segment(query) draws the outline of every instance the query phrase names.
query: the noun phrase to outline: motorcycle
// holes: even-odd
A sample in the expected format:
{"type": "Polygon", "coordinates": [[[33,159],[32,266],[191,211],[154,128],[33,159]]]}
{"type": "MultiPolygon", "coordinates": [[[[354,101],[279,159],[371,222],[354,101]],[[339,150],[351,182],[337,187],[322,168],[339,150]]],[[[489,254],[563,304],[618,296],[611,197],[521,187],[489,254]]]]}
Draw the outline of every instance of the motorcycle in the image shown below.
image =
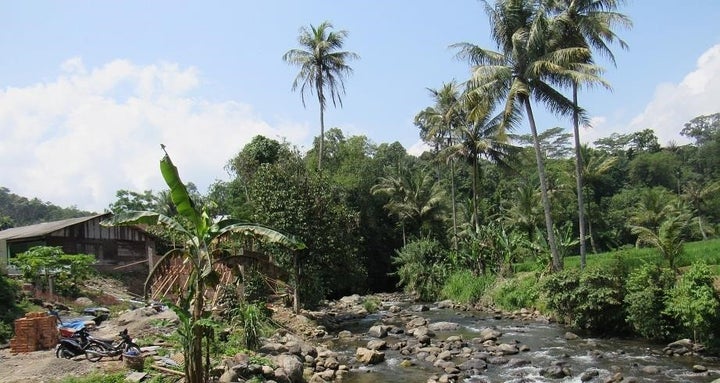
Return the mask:
{"type": "Polygon", "coordinates": [[[89,336],[87,337],[88,343],[84,348],[84,352],[88,361],[95,362],[100,360],[104,357],[114,357],[119,356],[122,361],[123,354],[129,354],[140,355],[141,351],[139,346],[133,342],[126,328],[117,335],[120,337],[120,341],[116,343],[116,342],[110,339],[102,339],[89,336]]]}
{"type": "Polygon", "coordinates": [[[69,336],[60,339],[56,348],[56,357],[61,358],[70,359],[86,353],[85,349],[89,344],[89,334],[84,327],[77,330],[69,336]]]}

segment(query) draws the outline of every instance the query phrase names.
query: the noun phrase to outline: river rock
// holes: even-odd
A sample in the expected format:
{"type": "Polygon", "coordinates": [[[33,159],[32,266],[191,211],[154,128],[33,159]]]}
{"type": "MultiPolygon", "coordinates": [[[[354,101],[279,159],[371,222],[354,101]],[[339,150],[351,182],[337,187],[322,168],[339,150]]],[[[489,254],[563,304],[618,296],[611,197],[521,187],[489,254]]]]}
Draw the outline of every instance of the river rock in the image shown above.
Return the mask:
{"type": "Polygon", "coordinates": [[[333,381],[335,377],[336,373],[334,370],[324,370],[326,371],[318,372],[314,373],[309,381],[309,383],[321,383],[333,381]]]}
{"type": "Polygon", "coordinates": [[[600,375],[598,370],[593,369],[591,370],[587,370],[583,372],[580,376],[580,381],[585,382],[590,381],[596,377],[600,375]]]}
{"type": "Polygon", "coordinates": [[[459,369],[465,371],[482,371],[487,369],[487,363],[482,359],[470,359],[458,365],[459,369]]]}
{"type": "Polygon", "coordinates": [[[288,352],[288,348],[284,344],[273,342],[267,342],[260,347],[259,352],[272,355],[277,355],[288,352]]]}
{"type": "Polygon", "coordinates": [[[392,305],[388,310],[389,312],[394,314],[399,312],[402,311],[401,307],[400,307],[396,305],[392,305]]]}
{"type": "Polygon", "coordinates": [[[440,309],[445,309],[452,308],[453,306],[453,301],[451,300],[444,300],[436,303],[436,306],[440,309]]]}
{"type": "Polygon", "coordinates": [[[74,304],[81,307],[88,307],[93,305],[94,304],[92,300],[90,298],[84,297],[80,297],[76,299],[75,298],[74,304]]]}
{"type": "Polygon", "coordinates": [[[353,335],[351,331],[347,330],[343,330],[339,332],[338,332],[337,336],[339,337],[337,338],[349,338],[353,337],[353,335]]]}
{"type": "Polygon", "coordinates": [[[660,373],[661,370],[660,367],[656,366],[645,366],[641,368],[641,370],[643,373],[652,375],[660,373]]]}
{"type": "Polygon", "coordinates": [[[480,336],[477,338],[479,338],[481,343],[484,342],[488,340],[496,340],[500,337],[502,336],[502,332],[492,328],[483,328],[480,332],[480,336]]]}
{"type": "Polygon", "coordinates": [[[570,375],[569,371],[567,368],[557,365],[553,366],[546,367],[540,370],[540,375],[547,378],[556,379],[561,379],[566,377],[570,375]]]}
{"type": "Polygon", "coordinates": [[[512,355],[517,354],[519,353],[519,349],[514,345],[504,343],[497,346],[496,349],[499,352],[503,355],[512,355]]]}
{"type": "Polygon", "coordinates": [[[437,322],[431,323],[427,326],[429,330],[434,331],[454,331],[458,330],[461,326],[457,323],[452,322],[448,322],[440,321],[442,322],[437,322]]]}
{"type": "Polygon", "coordinates": [[[408,329],[424,326],[428,323],[426,319],[421,317],[414,317],[414,318],[407,322],[406,327],[408,329]]]}
{"type": "Polygon", "coordinates": [[[708,371],[707,367],[706,367],[702,365],[696,364],[697,365],[693,365],[692,370],[695,373],[703,373],[708,371]]]}
{"type": "Polygon", "coordinates": [[[426,305],[420,304],[418,305],[414,305],[409,308],[410,311],[417,312],[422,312],[429,311],[429,307],[426,305]]]}
{"type": "Polygon", "coordinates": [[[352,294],[354,295],[347,296],[340,298],[339,302],[343,303],[345,305],[349,306],[358,305],[362,303],[363,301],[362,297],[361,297],[357,294],[352,294]]]}
{"type": "Polygon", "coordinates": [[[290,382],[294,383],[298,383],[303,381],[303,364],[300,359],[296,355],[286,354],[276,355],[273,359],[275,364],[275,366],[279,367],[275,370],[275,376],[277,381],[279,371],[277,370],[282,370],[288,378],[290,382]]]}
{"type": "Polygon", "coordinates": [[[373,350],[383,350],[387,348],[387,342],[382,340],[372,340],[367,343],[367,348],[373,350]]]}
{"type": "Polygon", "coordinates": [[[389,326],[381,325],[376,325],[371,327],[368,331],[368,335],[372,337],[378,338],[382,338],[387,337],[389,328],[391,328],[389,326]]]}
{"type": "Polygon", "coordinates": [[[531,361],[524,359],[515,358],[511,358],[506,365],[507,368],[517,368],[525,366],[532,364],[531,361]]]}
{"type": "Polygon", "coordinates": [[[376,350],[371,350],[363,347],[359,347],[356,351],[356,358],[358,362],[368,365],[376,364],[382,362],[385,358],[385,354],[376,350]]]}
{"type": "Polygon", "coordinates": [[[576,340],[580,338],[577,334],[570,332],[566,332],[564,336],[565,339],[568,340],[576,340]]]}

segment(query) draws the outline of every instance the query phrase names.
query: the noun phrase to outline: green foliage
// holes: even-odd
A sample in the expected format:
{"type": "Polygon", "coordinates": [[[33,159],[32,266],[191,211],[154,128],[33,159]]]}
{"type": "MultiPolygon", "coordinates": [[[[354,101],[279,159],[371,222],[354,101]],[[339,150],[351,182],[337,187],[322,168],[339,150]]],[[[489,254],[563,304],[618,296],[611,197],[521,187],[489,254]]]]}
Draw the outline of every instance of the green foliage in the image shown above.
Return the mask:
{"type": "Polygon", "coordinates": [[[458,302],[472,304],[480,301],[480,300],[489,288],[494,283],[495,277],[490,274],[476,275],[468,270],[461,270],[452,273],[447,280],[444,285],[441,293],[442,297],[458,302]]]}
{"type": "Polygon", "coordinates": [[[540,296],[540,288],[538,279],[533,272],[521,277],[500,281],[492,291],[492,301],[501,308],[507,310],[515,310],[523,308],[538,307],[538,300],[540,296]]]}
{"type": "Polygon", "coordinates": [[[670,291],[666,306],[665,313],[678,320],[679,324],[685,335],[691,335],[696,341],[708,339],[713,334],[717,335],[717,324],[720,319],[720,299],[717,292],[713,287],[713,276],[709,267],[703,263],[695,263],[682,275],[674,288],[670,291]]]}
{"type": "Polygon", "coordinates": [[[13,331],[13,321],[23,315],[22,309],[17,304],[17,298],[20,290],[17,283],[1,273],[0,274],[0,343],[5,343],[12,337],[13,331]]]}
{"type": "Polygon", "coordinates": [[[637,244],[647,244],[656,248],[662,255],[672,269],[676,270],[679,258],[683,255],[684,245],[684,234],[692,215],[686,210],[682,204],[668,204],[661,209],[660,217],[661,219],[656,225],[650,226],[631,226],[631,232],[638,236],[637,244]]]}
{"type": "Polygon", "coordinates": [[[293,233],[307,245],[307,249],[296,254],[285,251],[279,253],[275,260],[287,270],[293,270],[299,278],[300,299],[306,306],[312,306],[329,295],[335,296],[355,292],[363,287],[367,273],[362,261],[357,255],[361,239],[358,234],[359,212],[355,210],[346,202],[348,197],[340,187],[331,183],[324,173],[309,172],[296,154],[274,164],[265,164],[260,167],[250,187],[250,193],[255,209],[253,219],[293,233]],[[293,255],[298,255],[298,264],[294,264],[293,255]]]}
{"type": "Polygon", "coordinates": [[[623,303],[624,295],[624,282],[627,274],[626,267],[621,260],[605,265],[589,267],[582,271],[575,269],[567,269],[551,275],[544,281],[542,289],[547,299],[547,306],[572,327],[583,329],[596,333],[605,333],[616,334],[626,330],[625,315],[623,303]]]}
{"type": "Polygon", "coordinates": [[[243,343],[246,348],[252,350],[257,350],[261,345],[261,338],[267,335],[271,329],[269,322],[268,316],[259,305],[251,303],[247,303],[239,306],[234,310],[234,321],[240,325],[243,343]]]}
{"type": "Polygon", "coordinates": [[[675,274],[669,269],[660,267],[656,264],[646,263],[630,273],[626,285],[627,294],[624,299],[627,313],[627,321],[637,333],[646,338],[661,340],[668,339],[672,334],[673,326],[673,320],[664,313],[665,303],[668,295],[675,283],[675,274]]]}
{"type": "Polygon", "coordinates": [[[396,251],[396,255],[392,260],[393,264],[397,266],[397,271],[394,273],[399,277],[399,281],[398,285],[403,287],[406,292],[417,294],[420,300],[427,301],[431,301],[437,298],[445,282],[448,266],[446,263],[447,255],[447,251],[439,242],[429,239],[419,239],[409,243],[401,249],[396,251]]]}
{"type": "Polygon", "coordinates": [[[93,215],[94,213],[80,210],[75,207],[63,208],[48,202],[42,201],[37,198],[29,199],[10,192],[8,188],[0,186],[0,224],[3,228],[17,227],[45,222],[81,217],[93,215]]]}
{"type": "Polygon", "coordinates": [[[166,152],[160,163],[160,171],[170,190],[169,195],[178,215],[172,218],[162,212],[144,211],[135,211],[123,212],[102,223],[107,226],[144,224],[151,225],[158,225],[182,239],[183,246],[172,249],[157,261],[146,281],[146,287],[153,281],[156,274],[162,272],[163,267],[174,260],[179,259],[190,265],[186,290],[182,290],[177,299],[177,304],[167,303],[178,316],[180,323],[178,330],[185,357],[184,370],[186,380],[191,383],[201,383],[206,381],[210,367],[207,362],[209,355],[203,360],[204,351],[209,353],[209,346],[203,349],[203,340],[209,343],[214,335],[214,329],[208,318],[208,311],[205,305],[206,288],[217,287],[218,279],[214,266],[217,254],[224,254],[226,239],[245,238],[244,244],[249,245],[257,238],[271,244],[295,250],[303,249],[305,245],[291,237],[265,226],[248,223],[225,217],[211,218],[205,209],[198,206],[191,193],[192,188],[184,184],[180,178],[178,170],[166,152]]]}
{"type": "Polygon", "coordinates": [[[381,301],[376,297],[367,297],[363,299],[362,305],[365,310],[369,313],[374,313],[378,311],[380,307],[381,301]]]}
{"type": "Polygon", "coordinates": [[[94,255],[79,254],[73,255],[64,253],[61,247],[36,246],[10,260],[10,262],[21,270],[24,278],[34,282],[37,287],[47,288],[50,282],[50,278],[53,278],[55,286],[55,293],[73,297],[79,295],[81,283],[93,274],[92,266],[95,262],[94,255]]]}
{"type": "Polygon", "coordinates": [[[88,375],[80,377],[69,377],[54,381],[57,383],[121,383],[125,382],[126,373],[122,372],[110,373],[111,374],[105,373],[98,372],[88,375]]]}

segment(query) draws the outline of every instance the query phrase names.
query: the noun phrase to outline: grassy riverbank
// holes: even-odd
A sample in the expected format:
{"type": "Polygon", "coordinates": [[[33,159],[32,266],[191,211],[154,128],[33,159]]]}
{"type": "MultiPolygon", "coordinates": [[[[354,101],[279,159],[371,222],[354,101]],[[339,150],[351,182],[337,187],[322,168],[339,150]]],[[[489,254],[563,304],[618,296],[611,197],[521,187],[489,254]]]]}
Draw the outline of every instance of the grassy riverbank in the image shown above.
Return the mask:
{"type": "MultiPolygon", "coordinates": [[[[586,258],[588,267],[594,266],[607,265],[620,257],[630,269],[634,269],[646,263],[664,264],[664,260],[656,248],[639,248],[631,247],[608,252],[599,253],[595,254],[589,253],[586,258]]],[[[720,239],[705,240],[707,241],[689,242],[684,245],[684,252],[678,261],[678,266],[682,268],[697,262],[703,262],[710,266],[714,270],[715,274],[720,276],[720,239]]],[[[538,267],[537,263],[533,261],[526,261],[515,266],[516,272],[536,271],[538,267]]],[[[565,268],[580,268],[580,255],[565,257],[564,262],[565,268]]]]}

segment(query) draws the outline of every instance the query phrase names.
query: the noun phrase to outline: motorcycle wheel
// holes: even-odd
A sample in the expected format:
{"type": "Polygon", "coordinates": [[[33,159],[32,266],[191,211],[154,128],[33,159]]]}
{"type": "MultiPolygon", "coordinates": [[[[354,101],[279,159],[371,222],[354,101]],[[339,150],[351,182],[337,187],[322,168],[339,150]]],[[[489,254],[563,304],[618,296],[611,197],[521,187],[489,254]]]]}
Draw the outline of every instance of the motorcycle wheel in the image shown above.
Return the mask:
{"type": "Polygon", "coordinates": [[[69,350],[65,347],[61,345],[57,347],[56,352],[56,358],[60,358],[69,359],[73,358],[75,355],[69,350]]]}
{"type": "Polygon", "coordinates": [[[97,344],[90,344],[85,348],[85,352],[87,360],[91,362],[96,362],[102,359],[103,355],[106,351],[103,347],[97,344]]]}

